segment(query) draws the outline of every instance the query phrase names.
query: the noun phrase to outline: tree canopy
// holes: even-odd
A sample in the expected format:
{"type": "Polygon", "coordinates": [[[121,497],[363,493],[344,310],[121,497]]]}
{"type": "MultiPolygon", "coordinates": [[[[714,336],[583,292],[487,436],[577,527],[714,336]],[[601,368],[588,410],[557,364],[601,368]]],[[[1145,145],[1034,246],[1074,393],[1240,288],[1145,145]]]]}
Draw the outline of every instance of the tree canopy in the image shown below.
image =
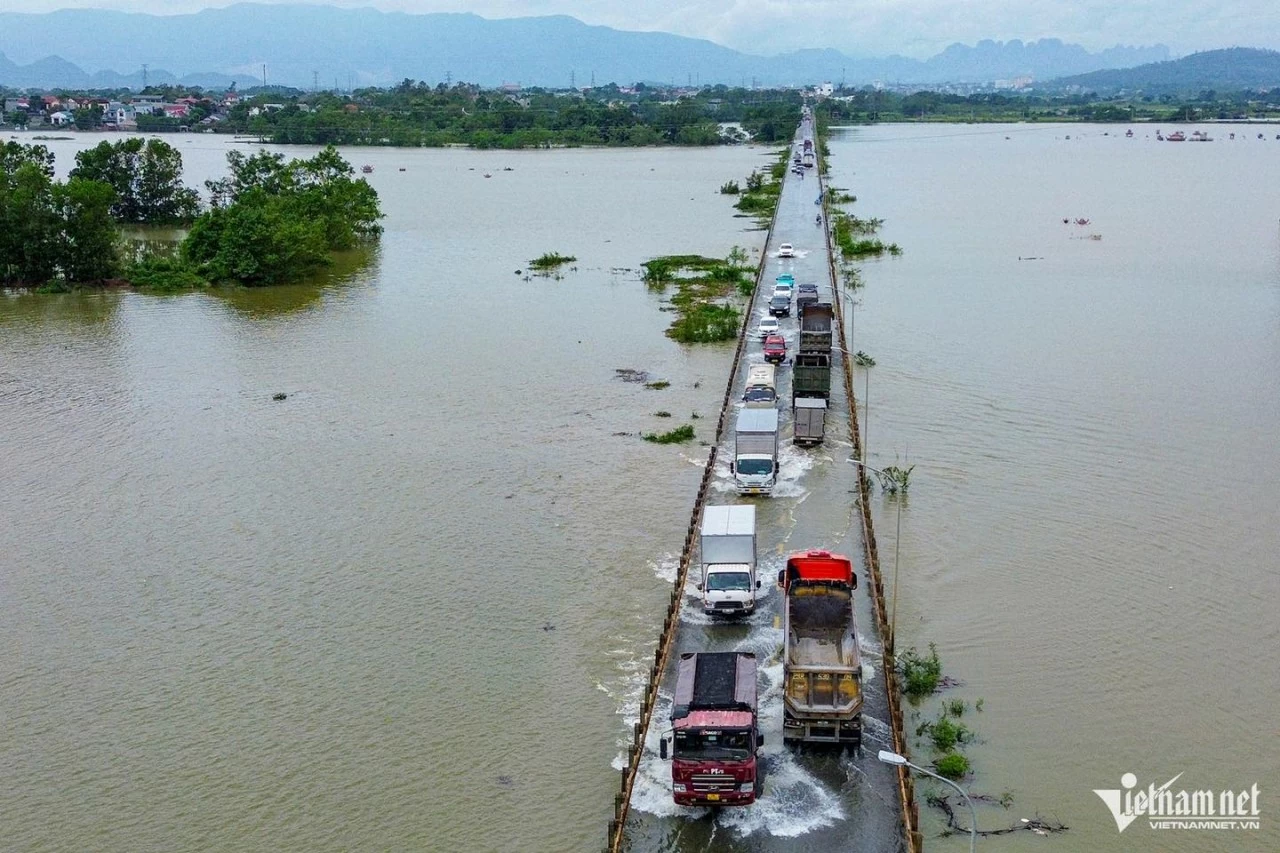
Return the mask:
{"type": "Polygon", "coordinates": [[[115,199],[111,207],[111,215],[120,222],[142,224],[166,224],[188,222],[197,214],[199,202],[196,192],[182,184],[183,165],[181,153],[162,140],[141,138],[136,136],[117,142],[104,141],[95,147],[76,154],[76,166],[71,173],[71,177],[103,182],[115,189],[115,199]]]}

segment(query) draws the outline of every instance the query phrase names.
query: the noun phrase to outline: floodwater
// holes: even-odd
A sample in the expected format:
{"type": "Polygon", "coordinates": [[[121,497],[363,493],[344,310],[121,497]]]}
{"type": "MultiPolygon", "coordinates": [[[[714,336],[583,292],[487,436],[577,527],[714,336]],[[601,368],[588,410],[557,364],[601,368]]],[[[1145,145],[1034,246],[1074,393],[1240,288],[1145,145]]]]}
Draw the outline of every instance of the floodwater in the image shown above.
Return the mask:
{"type": "MultiPolygon", "coordinates": [[[[903,257],[866,263],[853,344],[878,360],[869,377],[871,463],[916,466],[902,511],[900,644],[937,642],[946,672],[964,684],[943,695],[985,705],[964,718],[980,739],[967,750],[977,770],[968,783],[975,793],[1015,794],[1011,808],[982,807],[983,829],[1007,827],[1038,814],[1071,827],[1052,841],[1021,832],[982,840],[984,850],[1233,851],[1280,849],[1280,619],[1280,441],[1280,198],[1280,143],[1273,127],[1209,127],[1214,143],[1181,145],[1155,141],[1155,127],[1077,126],[913,126],[838,130],[831,144],[832,182],[856,194],[855,213],[886,219],[882,237],[902,244],[903,257]],[[1094,789],[1118,789],[1125,773],[1134,773],[1139,791],[1177,777],[1170,790],[1260,789],[1260,830],[1153,829],[1141,818],[1122,833],[1094,789]]],[[[886,572],[892,569],[894,506],[882,503],[875,518],[886,572]]],[[[964,850],[967,838],[937,839],[943,819],[922,804],[929,850],[964,850]]],[[[937,700],[921,710],[935,717],[937,700]]]]}
{"type": "MultiPolygon", "coordinates": [[[[28,851],[420,849],[584,851],[601,847],[619,776],[614,768],[667,602],[666,562],[680,547],[706,448],[645,444],[637,434],[690,422],[710,442],[733,346],[681,347],[662,335],[671,317],[636,274],[641,261],[663,253],[726,254],[738,244],[758,254],[764,239],[717,188],[765,163],[762,149],[506,152],[348,150],[354,164],[369,163],[387,215],[382,243],[308,286],[157,297],[127,292],[0,295],[0,708],[0,847],[28,851]],[[518,275],[529,259],[553,250],[579,257],[561,279],[518,275]],[[617,379],[617,368],[641,369],[672,386],[660,391],[617,379]]],[[[177,136],[192,184],[221,174],[229,139],[177,136]]],[[[90,137],[51,143],[64,174],[90,137]]]]}

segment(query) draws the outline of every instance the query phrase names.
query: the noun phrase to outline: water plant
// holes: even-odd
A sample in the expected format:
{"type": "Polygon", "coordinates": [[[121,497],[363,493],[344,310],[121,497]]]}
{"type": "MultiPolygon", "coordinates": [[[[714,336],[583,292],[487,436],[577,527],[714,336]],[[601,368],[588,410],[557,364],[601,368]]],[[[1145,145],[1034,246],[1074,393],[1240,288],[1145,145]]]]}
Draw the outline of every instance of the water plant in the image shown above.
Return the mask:
{"type": "Polygon", "coordinates": [[[657,380],[643,383],[645,388],[653,390],[662,390],[668,388],[671,383],[666,380],[657,380]]]}
{"type": "Polygon", "coordinates": [[[741,189],[737,181],[731,180],[721,185],[720,190],[719,190],[721,194],[736,195],[740,193],[741,189]]]}
{"type": "Polygon", "coordinates": [[[934,766],[939,775],[954,781],[962,778],[970,771],[970,763],[966,756],[957,752],[949,752],[934,762],[934,766]]]}
{"type": "Polygon", "coordinates": [[[898,466],[887,466],[877,473],[877,477],[883,490],[889,494],[905,493],[909,487],[910,476],[915,467],[914,465],[904,469],[898,466]]]}
{"type": "Polygon", "coordinates": [[[562,266],[577,261],[577,257],[566,255],[562,255],[557,252],[545,253],[541,256],[528,262],[528,267],[538,272],[547,273],[558,269],[562,266]]]}
{"type": "Polygon", "coordinates": [[[692,440],[695,436],[694,426],[686,424],[665,433],[658,434],[654,433],[646,433],[642,435],[644,441],[661,444],[683,443],[692,440]]]}
{"type": "Polygon", "coordinates": [[[654,413],[654,417],[665,418],[669,418],[672,416],[670,412],[665,410],[660,410],[654,413]]]}
{"type": "Polygon", "coordinates": [[[863,351],[859,350],[854,354],[854,361],[856,365],[863,367],[872,367],[876,365],[875,359],[867,354],[863,351]]]}
{"type": "Polygon", "coordinates": [[[908,649],[898,656],[903,682],[903,690],[909,697],[918,698],[930,695],[937,690],[942,678],[942,668],[935,643],[930,643],[928,656],[920,655],[914,646],[908,649]]]}

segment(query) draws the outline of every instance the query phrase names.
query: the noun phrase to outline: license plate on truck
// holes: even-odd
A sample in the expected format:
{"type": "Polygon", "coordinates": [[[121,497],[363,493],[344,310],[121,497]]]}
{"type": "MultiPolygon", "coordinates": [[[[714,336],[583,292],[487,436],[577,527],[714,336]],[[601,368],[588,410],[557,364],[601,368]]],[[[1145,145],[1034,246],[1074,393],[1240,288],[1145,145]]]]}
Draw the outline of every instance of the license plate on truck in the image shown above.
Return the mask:
{"type": "Polygon", "coordinates": [[[721,796],[717,793],[710,793],[706,795],[708,801],[719,801],[721,796]]]}

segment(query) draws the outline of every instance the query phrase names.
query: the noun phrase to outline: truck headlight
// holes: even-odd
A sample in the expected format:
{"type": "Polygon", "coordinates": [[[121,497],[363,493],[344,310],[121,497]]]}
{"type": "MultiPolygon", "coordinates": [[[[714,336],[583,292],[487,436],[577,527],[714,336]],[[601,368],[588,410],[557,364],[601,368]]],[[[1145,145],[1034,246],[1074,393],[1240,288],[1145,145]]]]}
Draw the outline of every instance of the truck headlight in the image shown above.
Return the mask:
{"type": "Polygon", "coordinates": [[[740,783],[739,790],[742,793],[755,793],[755,786],[754,781],[740,783]]]}
{"type": "Polygon", "coordinates": [[[681,783],[673,783],[673,793],[686,793],[687,789],[686,785],[681,783]]]}

